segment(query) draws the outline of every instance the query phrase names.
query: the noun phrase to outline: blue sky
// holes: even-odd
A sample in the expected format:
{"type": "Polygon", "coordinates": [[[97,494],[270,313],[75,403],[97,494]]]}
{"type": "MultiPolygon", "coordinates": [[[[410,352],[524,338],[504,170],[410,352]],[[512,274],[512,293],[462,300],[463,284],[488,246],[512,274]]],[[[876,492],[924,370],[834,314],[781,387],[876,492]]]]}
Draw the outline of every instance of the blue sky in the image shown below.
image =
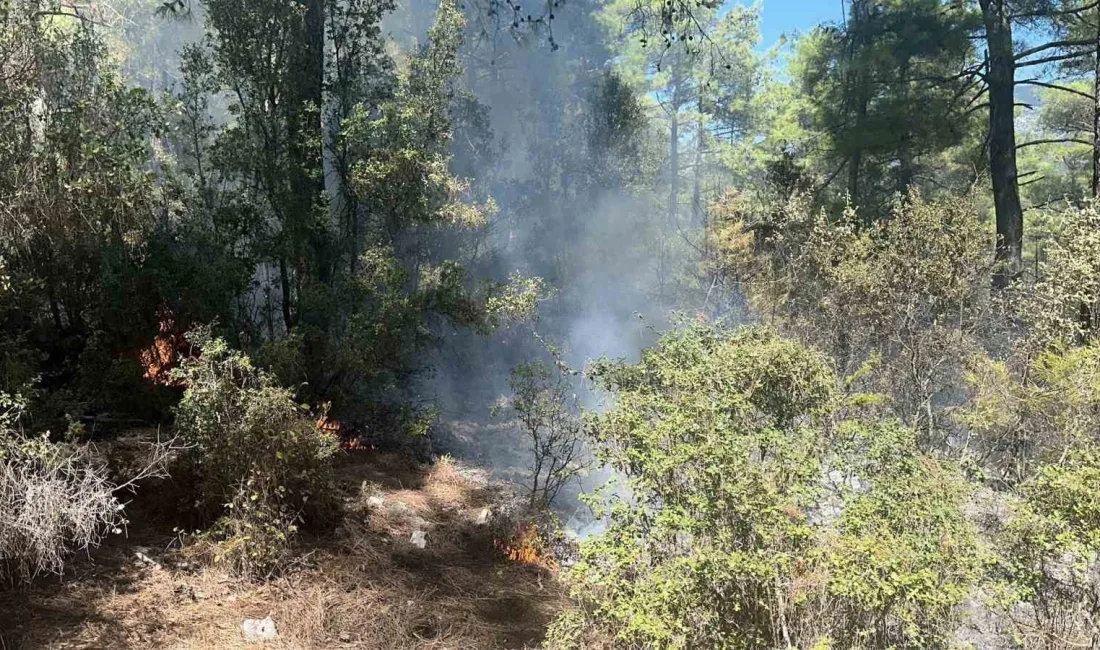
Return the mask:
{"type": "Polygon", "coordinates": [[[847,0],[761,0],[761,22],[762,46],[766,48],[771,46],[777,41],[781,34],[797,30],[806,31],[823,21],[840,21],[842,17],[842,5],[847,0]]]}

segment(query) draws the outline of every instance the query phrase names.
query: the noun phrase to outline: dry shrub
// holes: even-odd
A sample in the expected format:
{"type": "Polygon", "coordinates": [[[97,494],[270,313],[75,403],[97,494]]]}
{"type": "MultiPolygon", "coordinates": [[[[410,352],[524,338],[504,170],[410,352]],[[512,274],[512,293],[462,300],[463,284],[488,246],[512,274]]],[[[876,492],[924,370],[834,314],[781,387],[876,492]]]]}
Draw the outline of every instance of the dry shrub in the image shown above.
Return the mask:
{"type": "Polygon", "coordinates": [[[266,581],[234,580],[218,568],[196,565],[194,553],[212,544],[185,544],[179,551],[155,552],[168,538],[168,531],[136,528],[130,532],[150,546],[160,567],[135,563],[132,549],[116,544],[104,550],[94,568],[60,585],[35,585],[25,594],[0,594],[0,630],[0,636],[19,647],[202,648],[241,650],[260,646],[241,637],[241,620],[271,616],[278,626],[279,638],[264,647],[305,649],[407,650],[538,647],[550,618],[566,603],[566,594],[554,575],[536,567],[507,560],[493,549],[490,526],[477,523],[484,508],[497,512],[499,486],[487,483],[484,473],[451,461],[416,467],[398,454],[368,452],[344,455],[337,469],[347,508],[336,531],[321,536],[303,535],[289,569],[266,581]],[[410,532],[421,525],[429,530],[426,549],[411,546],[410,532]],[[6,630],[5,622],[28,621],[22,629],[6,630]],[[384,504],[367,503],[370,496],[383,496],[384,504]]]}
{"type": "Polygon", "coordinates": [[[142,445],[143,453],[137,454],[131,449],[130,463],[124,467],[115,466],[88,444],[50,442],[46,436],[35,438],[25,436],[18,424],[24,408],[23,399],[0,393],[0,577],[12,581],[28,581],[41,574],[62,572],[72,553],[98,546],[105,536],[126,524],[122,505],[115,495],[125,489],[134,489],[138,482],[151,478],[163,478],[168,460],[178,449],[175,439],[142,445]]]}
{"type": "Polygon", "coordinates": [[[71,553],[98,545],[105,535],[123,523],[122,507],[114,495],[115,486],[109,479],[105,464],[94,461],[84,448],[50,443],[45,440],[27,440],[0,429],[0,573],[10,580],[26,581],[44,573],[61,573],[71,553]]]}

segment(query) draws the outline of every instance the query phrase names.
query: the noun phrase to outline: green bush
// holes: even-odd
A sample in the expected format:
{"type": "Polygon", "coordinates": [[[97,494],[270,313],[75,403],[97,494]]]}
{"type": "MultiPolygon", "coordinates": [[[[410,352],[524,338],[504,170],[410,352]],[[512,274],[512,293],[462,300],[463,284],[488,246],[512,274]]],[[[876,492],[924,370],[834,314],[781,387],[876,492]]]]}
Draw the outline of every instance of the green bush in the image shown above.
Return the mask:
{"type": "Polygon", "coordinates": [[[1095,644],[1096,632],[1100,627],[1100,483],[1100,457],[1092,448],[1068,453],[1060,462],[1039,468],[1033,477],[1022,485],[1017,496],[1010,501],[1010,515],[1005,525],[994,537],[998,550],[996,594],[1014,634],[1027,647],[1090,647],[1095,644]]]}
{"type": "Polygon", "coordinates": [[[732,332],[694,324],[666,336],[635,365],[604,361],[590,370],[599,385],[613,393],[613,408],[588,422],[600,456],[626,478],[626,494],[609,502],[607,530],[582,544],[581,557],[569,576],[578,605],[555,624],[551,642],[555,648],[590,647],[595,639],[609,639],[626,648],[945,648],[959,607],[979,575],[980,559],[974,533],[961,510],[968,488],[955,469],[919,453],[913,431],[893,422],[869,426],[853,421],[833,424],[845,401],[836,389],[837,380],[823,356],[759,328],[732,332]]]}
{"type": "Polygon", "coordinates": [[[715,206],[718,222],[712,262],[726,275],[746,281],[739,286],[757,316],[792,337],[830,354],[841,374],[853,373],[874,358],[875,372],[862,375],[860,385],[885,397],[883,411],[918,429],[923,450],[943,450],[955,430],[947,412],[966,393],[960,370],[968,358],[982,348],[978,343],[997,344],[1001,305],[990,299],[992,239],[973,196],[930,202],[915,191],[894,201],[888,218],[867,226],[854,206],[837,215],[818,212],[804,199],[794,198],[764,222],[746,215],[749,210],[743,199],[731,196],[715,206]]]}
{"type": "Polygon", "coordinates": [[[188,340],[201,351],[200,357],[184,359],[173,375],[188,387],[176,410],[177,425],[184,440],[192,444],[188,468],[195,481],[195,507],[214,523],[206,535],[219,544],[214,556],[241,574],[256,576],[270,573],[283,559],[300,524],[322,524],[334,514],[334,494],[330,463],[338,448],[334,438],[320,430],[288,389],[278,386],[270,376],[254,367],[246,356],[229,348],[224,340],[212,337],[208,329],[202,328],[188,333],[188,340]]]}

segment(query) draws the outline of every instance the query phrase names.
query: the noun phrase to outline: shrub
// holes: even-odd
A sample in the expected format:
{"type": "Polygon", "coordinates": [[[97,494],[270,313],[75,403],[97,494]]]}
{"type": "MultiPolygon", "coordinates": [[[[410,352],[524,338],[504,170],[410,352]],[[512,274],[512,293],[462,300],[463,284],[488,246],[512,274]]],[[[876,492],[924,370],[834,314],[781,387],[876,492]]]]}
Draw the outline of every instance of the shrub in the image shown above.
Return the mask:
{"type": "Polygon", "coordinates": [[[278,386],[269,375],[254,367],[246,356],[230,349],[224,340],[212,337],[207,327],[188,333],[188,340],[202,351],[200,357],[184,359],[174,374],[187,388],[177,408],[177,427],[185,440],[194,445],[189,455],[190,469],[195,481],[195,506],[214,523],[207,535],[219,544],[214,556],[239,573],[255,576],[271,573],[285,556],[299,524],[322,524],[332,516],[335,501],[330,468],[331,459],[338,449],[336,439],[320,430],[288,389],[278,386]]]}
{"type": "Polygon", "coordinates": [[[842,375],[855,372],[870,359],[876,359],[876,371],[863,376],[862,384],[889,398],[884,404],[889,413],[920,431],[923,449],[943,449],[955,428],[945,412],[960,401],[965,391],[961,368],[969,356],[980,349],[979,342],[995,343],[990,330],[1001,305],[990,299],[992,240],[972,196],[945,201],[928,201],[915,192],[894,202],[889,218],[866,226],[854,207],[836,216],[814,211],[807,201],[797,196],[765,221],[753,220],[743,201],[732,195],[717,205],[712,266],[717,274],[733,279],[752,305],[754,315],[801,341],[829,353],[842,375]]]}
{"type": "Polygon", "coordinates": [[[1014,633],[1027,647],[1042,648],[1065,647],[1093,647],[1100,623],[1100,458],[1093,449],[1067,453],[1059,463],[1042,466],[1032,478],[1022,485],[1017,498],[1010,500],[1010,519],[994,538],[1000,551],[997,563],[1000,600],[1014,633]]]}
{"type": "Polygon", "coordinates": [[[44,573],[61,573],[71,553],[97,546],[104,537],[123,523],[122,507],[114,495],[116,487],[110,480],[105,464],[94,460],[86,447],[51,443],[44,438],[26,439],[17,429],[17,419],[22,407],[18,400],[0,393],[0,574],[9,579],[25,581],[44,573]]]}
{"type": "Polygon", "coordinates": [[[601,457],[627,478],[628,494],[610,501],[606,531],[581,544],[581,559],[568,575],[579,605],[554,626],[554,647],[583,647],[602,637],[628,647],[664,648],[932,648],[947,647],[959,604],[969,594],[981,564],[974,533],[962,511],[967,485],[954,468],[924,456],[917,450],[914,432],[900,424],[832,423],[843,401],[825,357],[761,328],[731,332],[697,324],[667,335],[635,365],[603,361],[590,370],[597,383],[612,393],[613,407],[589,421],[601,457]]]}
{"type": "Polygon", "coordinates": [[[1091,202],[1083,207],[1067,209],[1057,216],[1055,236],[1045,243],[1042,256],[1037,264],[1039,276],[1035,284],[1025,290],[1021,306],[1021,317],[1030,327],[1031,344],[1038,348],[1054,343],[1078,342],[1095,336],[1100,327],[1100,211],[1097,203],[1091,202]]]}
{"type": "Polygon", "coordinates": [[[525,486],[531,509],[549,507],[563,488],[578,478],[587,467],[587,453],[583,446],[582,425],[570,382],[561,372],[556,372],[544,363],[534,362],[519,365],[512,370],[509,382],[513,395],[493,410],[498,412],[502,406],[513,413],[530,445],[531,462],[529,481],[525,486]]]}

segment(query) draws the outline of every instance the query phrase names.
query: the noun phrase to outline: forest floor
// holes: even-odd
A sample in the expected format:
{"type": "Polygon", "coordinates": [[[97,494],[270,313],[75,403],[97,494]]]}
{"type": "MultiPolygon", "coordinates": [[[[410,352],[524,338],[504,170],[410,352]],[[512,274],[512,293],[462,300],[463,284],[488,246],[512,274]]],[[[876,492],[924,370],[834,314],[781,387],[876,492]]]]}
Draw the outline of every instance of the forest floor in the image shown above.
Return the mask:
{"type": "Polygon", "coordinates": [[[171,517],[156,505],[155,488],[138,495],[127,511],[132,521],[126,536],[118,535],[73,564],[63,577],[41,578],[28,588],[0,591],[0,650],[81,648],[111,650],[123,648],[220,649],[251,647],[316,649],[353,648],[523,649],[538,646],[552,617],[565,601],[564,591],[554,574],[546,569],[507,560],[495,547],[494,525],[482,523],[484,511],[500,501],[500,491],[479,471],[450,460],[429,466],[419,465],[403,454],[356,450],[341,460],[337,474],[345,503],[345,516],[334,532],[306,540],[295,561],[281,576],[260,584],[233,579],[217,568],[188,561],[170,524],[171,517]],[[277,639],[261,643],[246,641],[241,629],[243,620],[270,617],[276,623],[277,639]],[[426,548],[418,548],[411,539],[414,530],[426,530],[426,548]]]}

